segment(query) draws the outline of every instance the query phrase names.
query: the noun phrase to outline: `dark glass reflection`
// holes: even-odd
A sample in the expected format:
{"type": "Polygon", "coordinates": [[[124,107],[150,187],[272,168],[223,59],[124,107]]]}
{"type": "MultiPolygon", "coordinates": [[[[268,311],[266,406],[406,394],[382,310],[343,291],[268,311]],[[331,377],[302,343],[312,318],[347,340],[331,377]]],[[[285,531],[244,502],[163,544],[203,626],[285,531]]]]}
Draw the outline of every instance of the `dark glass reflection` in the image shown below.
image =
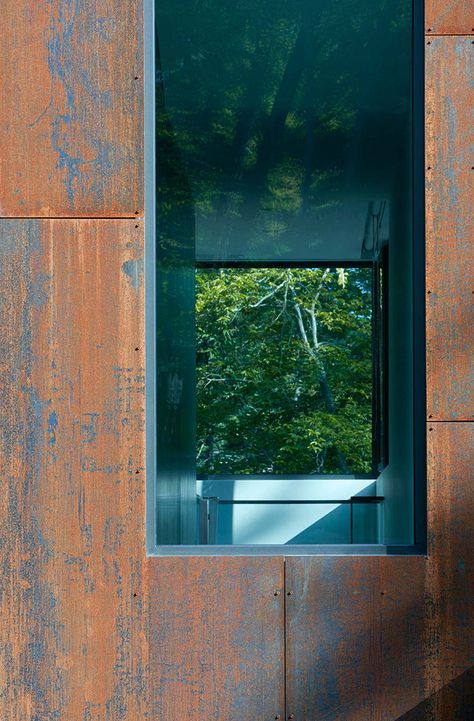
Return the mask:
{"type": "MultiPolygon", "coordinates": [[[[167,117],[165,134],[173,134],[175,146],[183,166],[182,187],[174,186],[175,202],[192,202],[195,221],[195,251],[198,259],[360,259],[373,245],[367,242],[368,223],[382,202],[389,200],[400,182],[406,182],[410,117],[411,5],[407,0],[292,0],[182,1],[160,0],[157,4],[158,45],[160,61],[157,78],[161,91],[161,110],[167,117]]],[[[388,240],[389,207],[379,234],[388,240]]]]}
{"type": "MultiPolygon", "coordinates": [[[[196,478],[226,475],[378,475],[374,492],[386,499],[376,513],[370,508],[370,536],[394,543],[411,543],[413,532],[412,394],[411,81],[412,57],[412,3],[408,0],[233,0],[156,0],[157,276],[157,371],[158,543],[195,543],[202,539],[196,507],[196,478]],[[312,339],[316,320],[317,343],[312,339]]],[[[309,534],[301,527],[290,538],[320,538],[319,531],[309,534]]],[[[219,537],[239,538],[228,525],[219,537]]],[[[364,524],[362,520],[356,537],[365,538],[364,524]]],[[[362,492],[363,483],[349,492],[362,492]]]]}

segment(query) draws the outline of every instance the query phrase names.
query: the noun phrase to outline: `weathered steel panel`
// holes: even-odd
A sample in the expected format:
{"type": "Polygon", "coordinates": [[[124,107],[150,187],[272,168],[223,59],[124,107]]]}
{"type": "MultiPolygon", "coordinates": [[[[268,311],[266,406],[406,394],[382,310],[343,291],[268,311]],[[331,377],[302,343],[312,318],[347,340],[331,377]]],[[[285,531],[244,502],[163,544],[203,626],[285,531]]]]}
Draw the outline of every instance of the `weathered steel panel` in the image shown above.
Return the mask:
{"type": "Polygon", "coordinates": [[[287,627],[287,716],[294,714],[295,721],[368,721],[396,721],[404,714],[422,713],[424,699],[431,699],[425,706],[426,715],[413,718],[434,721],[446,721],[452,717],[445,713],[459,702],[453,690],[462,677],[465,689],[474,654],[473,622],[474,502],[472,471],[473,423],[434,423],[429,432],[429,558],[415,557],[347,558],[290,557],[286,561],[286,609],[287,627]]]}
{"type": "Polygon", "coordinates": [[[397,720],[402,721],[469,721],[474,718],[474,669],[471,668],[448,684],[397,720]]]}
{"type": "Polygon", "coordinates": [[[426,665],[432,694],[460,677],[474,664],[474,452],[474,423],[433,423],[428,426],[428,539],[429,561],[426,568],[424,607],[426,636],[425,651],[426,665]]]}
{"type": "Polygon", "coordinates": [[[153,718],[171,721],[268,721],[284,717],[284,606],[282,558],[247,557],[217,558],[155,559],[150,576],[150,619],[151,623],[150,662],[154,688],[153,718]]]}
{"type": "Polygon", "coordinates": [[[466,35],[474,32],[474,12],[472,0],[425,0],[425,29],[427,34],[462,35],[466,35]]]}
{"type": "Polygon", "coordinates": [[[119,217],[141,215],[143,208],[143,176],[142,87],[143,78],[142,17],[143,3],[138,0],[87,0],[54,0],[49,2],[26,0],[2,0],[2,41],[0,45],[0,103],[1,107],[0,136],[1,157],[0,174],[0,215],[4,217],[70,216],[119,217]]]}
{"type": "Polygon", "coordinates": [[[474,104],[474,88],[472,81],[474,66],[474,48],[471,38],[434,37],[427,40],[426,51],[426,209],[427,369],[427,415],[434,420],[470,420],[474,418],[472,355],[473,299],[472,269],[474,265],[474,216],[472,210],[474,202],[474,157],[471,150],[474,145],[474,127],[472,123],[474,104]]]}
{"type": "Polygon", "coordinates": [[[2,654],[0,664],[0,718],[9,720],[132,721],[148,718],[149,684],[146,634],[148,606],[144,521],[145,511],[143,452],[144,406],[142,260],[142,227],[134,221],[17,220],[0,222],[0,454],[3,491],[0,497],[2,561],[0,580],[2,654]]]}
{"type": "Polygon", "coordinates": [[[286,561],[286,588],[292,595],[287,597],[287,711],[298,721],[339,721],[395,721],[399,715],[418,703],[423,696],[423,620],[420,602],[423,598],[423,558],[319,558],[289,557],[286,561]]]}

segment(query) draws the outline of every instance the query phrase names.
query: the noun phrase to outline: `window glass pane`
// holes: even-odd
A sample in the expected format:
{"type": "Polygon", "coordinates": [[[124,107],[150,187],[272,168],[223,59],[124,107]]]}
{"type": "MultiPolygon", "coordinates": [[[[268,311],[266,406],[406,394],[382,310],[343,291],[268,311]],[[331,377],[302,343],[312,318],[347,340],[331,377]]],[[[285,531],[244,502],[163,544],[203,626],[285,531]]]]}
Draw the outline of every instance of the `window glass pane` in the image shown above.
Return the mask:
{"type": "Polygon", "coordinates": [[[319,0],[267,0],[227,2],[210,2],[158,0],[157,7],[159,61],[158,82],[162,94],[159,120],[174,171],[178,162],[182,165],[181,203],[189,202],[193,212],[196,256],[201,259],[357,259],[373,250],[372,215],[381,218],[380,237],[387,241],[390,212],[381,217],[381,210],[408,169],[410,114],[411,4],[405,0],[341,0],[334,4],[319,0]]]}
{"type": "MultiPolygon", "coordinates": [[[[288,518],[300,516],[301,530],[279,543],[307,543],[364,542],[411,543],[413,539],[412,110],[412,2],[408,0],[234,0],[156,0],[157,372],[157,540],[159,544],[241,543],[233,529],[250,507],[212,501],[219,511],[209,531],[211,497],[201,496],[199,482],[246,475],[260,489],[261,476],[287,479],[296,495],[307,478],[325,477],[305,499],[318,513],[322,495],[338,502],[339,531],[329,534],[327,513],[303,528],[307,512],[286,497],[288,518]],[[332,493],[338,480],[351,477],[362,482],[357,490],[380,500],[354,507],[345,491],[342,496],[332,493]]],[[[262,528],[271,519],[277,486],[270,482],[268,494],[252,499],[262,528]]],[[[246,542],[263,543],[257,533],[246,542]]]]}
{"type": "Polygon", "coordinates": [[[354,479],[332,480],[330,486],[323,476],[315,476],[310,479],[296,478],[292,476],[249,479],[245,476],[216,478],[198,482],[200,537],[201,543],[222,544],[322,544],[377,543],[381,500],[375,496],[375,483],[354,479]]]}
{"type": "Polygon", "coordinates": [[[267,504],[259,502],[230,504],[220,503],[218,507],[216,544],[223,544],[308,544],[347,544],[351,543],[350,520],[350,504],[320,503],[290,504],[292,503],[267,504]]]}
{"type": "Polygon", "coordinates": [[[372,469],[372,268],[267,268],[234,268],[198,269],[196,276],[197,368],[197,476],[217,474],[261,474],[370,473],[372,469]]]}

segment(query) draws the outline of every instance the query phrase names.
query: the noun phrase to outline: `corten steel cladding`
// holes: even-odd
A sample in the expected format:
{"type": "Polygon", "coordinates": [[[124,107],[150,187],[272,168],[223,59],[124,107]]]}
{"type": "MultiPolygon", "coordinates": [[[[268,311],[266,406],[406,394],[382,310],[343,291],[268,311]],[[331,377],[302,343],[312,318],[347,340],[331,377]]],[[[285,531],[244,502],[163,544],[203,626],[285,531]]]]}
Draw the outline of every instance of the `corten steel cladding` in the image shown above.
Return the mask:
{"type": "Polygon", "coordinates": [[[138,0],[119,0],[113,3],[103,0],[54,0],[47,2],[28,0],[2,0],[2,22],[4,30],[0,47],[2,121],[0,125],[1,168],[0,193],[0,217],[131,217],[143,214],[143,61],[142,26],[143,4],[138,0]]]}
{"type": "Polygon", "coordinates": [[[426,0],[425,5],[425,31],[427,35],[437,34],[444,35],[468,35],[474,32],[474,12],[471,0],[451,0],[447,2],[446,0],[426,0]]]}
{"type": "Polygon", "coordinates": [[[474,139],[472,116],[474,97],[470,78],[473,70],[474,45],[471,37],[428,37],[425,45],[426,79],[426,285],[427,294],[426,307],[428,419],[445,420],[473,420],[474,410],[471,369],[472,365],[472,269],[474,265],[474,224],[472,211],[474,203],[474,178],[472,150],[474,139]]]}
{"type": "Polygon", "coordinates": [[[284,574],[283,559],[277,557],[155,559],[150,569],[150,619],[151,623],[150,665],[153,682],[153,718],[176,721],[184,719],[200,719],[252,721],[256,719],[284,719],[284,574]]]}
{"type": "Polygon", "coordinates": [[[148,594],[144,528],[144,396],[142,224],[132,220],[114,221],[1,221],[0,242],[1,451],[3,492],[1,496],[2,562],[2,672],[1,719],[16,721],[31,719],[125,719],[129,721],[145,718],[149,694],[147,642],[148,594]]]}

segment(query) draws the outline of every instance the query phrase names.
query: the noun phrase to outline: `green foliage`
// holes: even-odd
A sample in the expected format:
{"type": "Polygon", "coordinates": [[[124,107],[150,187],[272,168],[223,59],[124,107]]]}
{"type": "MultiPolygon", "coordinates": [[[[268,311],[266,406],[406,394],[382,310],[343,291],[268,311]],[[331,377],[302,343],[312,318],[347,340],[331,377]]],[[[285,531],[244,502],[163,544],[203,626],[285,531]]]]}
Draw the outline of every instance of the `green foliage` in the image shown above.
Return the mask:
{"type": "Polygon", "coordinates": [[[199,270],[196,275],[197,355],[197,453],[199,474],[304,473],[370,472],[372,446],[371,303],[371,271],[364,268],[339,269],[277,268],[227,269],[199,270]]]}

